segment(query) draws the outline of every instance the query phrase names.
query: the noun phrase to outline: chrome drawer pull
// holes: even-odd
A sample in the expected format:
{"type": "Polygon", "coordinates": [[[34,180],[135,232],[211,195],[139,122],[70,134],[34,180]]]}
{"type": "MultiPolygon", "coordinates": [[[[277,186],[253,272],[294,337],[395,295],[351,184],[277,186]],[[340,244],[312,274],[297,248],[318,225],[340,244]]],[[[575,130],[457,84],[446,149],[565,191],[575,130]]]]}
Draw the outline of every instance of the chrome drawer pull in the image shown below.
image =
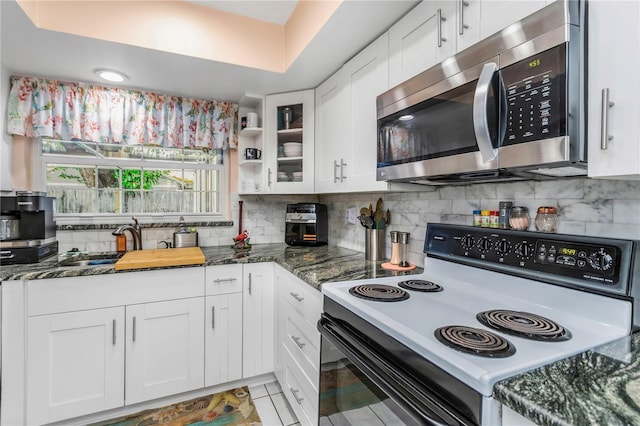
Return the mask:
{"type": "Polygon", "coordinates": [[[113,319],[112,322],[112,344],[115,345],[116,345],[116,319],[113,319]]]}
{"type": "Polygon", "coordinates": [[[307,343],[303,343],[299,340],[301,340],[301,338],[297,336],[291,336],[292,339],[301,350],[306,344],[307,343]]]}
{"type": "Polygon", "coordinates": [[[297,293],[290,292],[290,295],[298,301],[301,302],[305,299],[304,298],[299,296],[299,294],[297,293]]]}
{"type": "Polygon", "coordinates": [[[613,136],[609,135],[608,125],[609,113],[609,108],[614,107],[614,102],[609,101],[609,88],[602,89],[601,124],[601,150],[607,150],[608,146],[608,141],[612,141],[613,136]]]}
{"type": "Polygon", "coordinates": [[[222,278],[213,280],[214,283],[218,283],[223,282],[230,281],[230,282],[238,280],[236,279],[238,278],[230,277],[228,278],[222,278]]]}
{"type": "Polygon", "coordinates": [[[301,404],[304,399],[305,398],[298,397],[298,395],[297,395],[299,391],[298,389],[294,389],[291,387],[290,386],[290,391],[291,391],[293,395],[296,400],[297,403],[301,405],[301,404]]]}

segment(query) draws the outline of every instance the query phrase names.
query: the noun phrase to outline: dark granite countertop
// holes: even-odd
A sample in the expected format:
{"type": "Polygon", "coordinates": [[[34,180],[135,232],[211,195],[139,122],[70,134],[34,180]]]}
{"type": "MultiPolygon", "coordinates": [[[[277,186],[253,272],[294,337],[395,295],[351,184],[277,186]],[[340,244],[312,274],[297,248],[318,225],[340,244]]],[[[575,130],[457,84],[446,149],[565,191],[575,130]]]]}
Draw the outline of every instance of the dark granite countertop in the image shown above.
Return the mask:
{"type": "Polygon", "coordinates": [[[505,405],[530,420],[541,425],[640,425],[640,333],[598,347],[574,356],[547,365],[498,383],[494,389],[494,396],[505,405]]]}
{"type": "MultiPolygon", "coordinates": [[[[201,247],[206,259],[206,265],[215,265],[241,263],[275,262],[317,289],[325,282],[364,279],[398,275],[416,274],[422,272],[421,267],[408,272],[393,272],[381,268],[381,262],[366,262],[364,253],[335,246],[305,247],[292,247],[282,243],[275,244],[254,244],[248,253],[235,253],[229,246],[211,247],[201,247]]],[[[30,280],[144,271],[148,269],[116,271],[112,264],[88,266],[60,266],[58,262],[68,258],[62,255],[58,258],[53,258],[36,264],[18,265],[9,265],[0,267],[0,281],[17,280],[30,280]]],[[[117,257],[116,253],[77,254],[78,259],[105,257],[117,257]]]]}

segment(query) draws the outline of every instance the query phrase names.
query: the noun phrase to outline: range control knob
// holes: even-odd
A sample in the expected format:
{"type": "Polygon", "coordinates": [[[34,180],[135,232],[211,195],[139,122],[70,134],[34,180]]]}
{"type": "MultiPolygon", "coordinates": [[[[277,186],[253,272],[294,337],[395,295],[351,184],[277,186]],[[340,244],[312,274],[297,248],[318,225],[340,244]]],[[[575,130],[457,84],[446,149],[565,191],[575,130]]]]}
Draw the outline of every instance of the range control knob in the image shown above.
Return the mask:
{"type": "Polygon", "coordinates": [[[491,244],[492,246],[490,239],[486,237],[485,237],[480,240],[479,240],[477,245],[480,251],[483,252],[488,252],[491,248],[491,244]]]}
{"type": "Polygon", "coordinates": [[[591,267],[597,270],[605,271],[609,269],[613,266],[613,258],[610,253],[605,252],[602,247],[598,252],[594,252],[588,256],[587,260],[591,267]]]}
{"type": "Polygon", "coordinates": [[[532,256],[534,249],[532,245],[532,244],[525,242],[520,242],[522,243],[518,243],[515,247],[515,251],[516,255],[517,256],[523,259],[528,259],[532,256]]]}
{"type": "Polygon", "coordinates": [[[510,250],[511,246],[509,242],[505,240],[501,240],[496,243],[495,249],[498,254],[503,255],[507,254],[510,250]]]}
{"type": "Polygon", "coordinates": [[[465,235],[461,240],[462,247],[466,249],[467,250],[473,249],[474,239],[471,235],[465,235]]]}

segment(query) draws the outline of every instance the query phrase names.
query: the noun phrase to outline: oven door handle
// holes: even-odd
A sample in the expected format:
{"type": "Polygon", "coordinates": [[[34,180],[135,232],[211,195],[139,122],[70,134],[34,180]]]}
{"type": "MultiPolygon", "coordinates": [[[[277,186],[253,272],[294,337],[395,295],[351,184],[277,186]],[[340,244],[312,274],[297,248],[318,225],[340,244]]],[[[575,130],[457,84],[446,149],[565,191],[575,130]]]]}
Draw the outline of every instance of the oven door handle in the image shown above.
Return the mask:
{"type": "Polygon", "coordinates": [[[372,381],[409,413],[418,413],[420,418],[416,419],[422,423],[435,426],[456,425],[469,425],[473,424],[459,418],[411,383],[410,378],[398,374],[388,362],[343,329],[335,324],[323,315],[318,324],[318,328],[321,334],[333,344],[372,381]],[[420,401],[416,402],[416,395],[420,396],[420,401]]]}
{"type": "Polygon", "coordinates": [[[488,105],[489,95],[494,74],[499,69],[496,63],[491,62],[484,65],[480,74],[474,95],[473,106],[473,119],[474,131],[478,147],[482,156],[483,162],[487,163],[496,159],[498,152],[493,146],[491,138],[488,120],[488,105]]]}

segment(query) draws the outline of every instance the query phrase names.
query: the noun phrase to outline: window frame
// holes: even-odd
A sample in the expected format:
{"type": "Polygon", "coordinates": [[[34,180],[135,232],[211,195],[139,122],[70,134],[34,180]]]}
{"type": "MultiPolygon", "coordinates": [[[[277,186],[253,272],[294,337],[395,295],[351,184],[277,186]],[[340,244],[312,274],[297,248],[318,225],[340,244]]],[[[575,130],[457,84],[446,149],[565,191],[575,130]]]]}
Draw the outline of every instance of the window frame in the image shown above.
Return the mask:
{"type": "Polygon", "coordinates": [[[182,217],[191,222],[217,222],[230,220],[229,207],[230,191],[229,187],[230,175],[230,155],[228,149],[222,151],[222,164],[218,165],[166,160],[142,159],[115,160],[111,157],[100,158],[96,156],[81,156],[46,153],[42,151],[42,138],[40,137],[38,149],[40,157],[42,187],[47,190],[47,165],[87,166],[155,169],[219,170],[219,213],[168,212],[120,213],[56,213],[56,223],[60,225],[91,224],[107,224],[129,222],[134,215],[142,223],[176,223],[182,217]]]}

